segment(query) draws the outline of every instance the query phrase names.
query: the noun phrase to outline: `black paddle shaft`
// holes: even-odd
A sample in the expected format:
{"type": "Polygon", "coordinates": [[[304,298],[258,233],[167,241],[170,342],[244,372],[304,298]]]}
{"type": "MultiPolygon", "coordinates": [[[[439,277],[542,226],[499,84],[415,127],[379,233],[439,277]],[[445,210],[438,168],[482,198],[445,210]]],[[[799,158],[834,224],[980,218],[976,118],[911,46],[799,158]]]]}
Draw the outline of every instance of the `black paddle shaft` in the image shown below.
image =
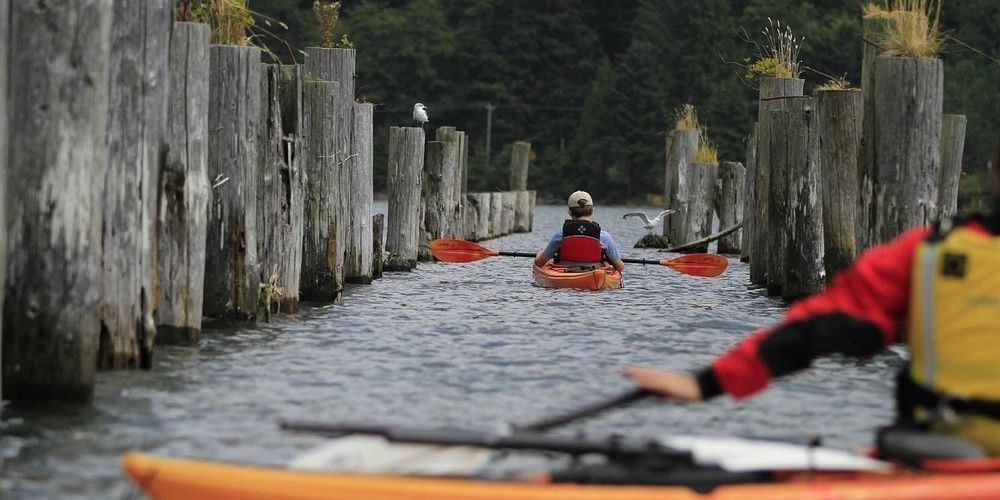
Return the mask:
{"type": "Polygon", "coordinates": [[[544,432],[575,420],[595,415],[606,410],[636,402],[654,394],[644,388],[634,388],[617,396],[559,415],[539,420],[535,422],[523,425],[514,426],[515,432],[544,432]]]}
{"type": "MultiPolygon", "coordinates": [[[[623,258],[622,261],[626,263],[630,263],[648,265],[659,265],[661,264],[660,260],[639,259],[623,258]]],[[[497,254],[501,256],[522,257],[536,258],[536,253],[520,252],[515,252],[501,251],[497,254]]]]}

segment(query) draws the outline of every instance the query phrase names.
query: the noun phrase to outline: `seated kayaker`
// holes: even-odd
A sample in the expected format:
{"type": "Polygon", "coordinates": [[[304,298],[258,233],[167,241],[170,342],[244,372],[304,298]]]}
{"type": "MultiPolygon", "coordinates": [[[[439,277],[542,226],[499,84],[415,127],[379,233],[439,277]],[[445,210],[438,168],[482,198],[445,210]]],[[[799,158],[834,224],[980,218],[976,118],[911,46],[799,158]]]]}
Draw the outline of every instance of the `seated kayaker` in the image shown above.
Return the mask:
{"type": "Polygon", "coordinates": [[[585,191],[576,191],[568,198],[568,208],[571,218],[565,221],[562,228],[554,234],[545,248],[537,253],[535,266],[542,267],[551,259],[556,263],[572,271],[595,269],[607,262],[619,271],[624,271],[624,263],[610,234],[600,228],[599,224],[591,219],[595,210],[591,196],[585,191]]]}
{"type": "Polygon", "coordinates": [[[837,353],[855,356],[872,356],[897,340],[898,332],[904,333],[911,354],[897,381],[897,423],[889,432],[916,434],[913,430],[930,432],[933,437],[954,436],[976,445],[987,454],[1000,457],[1000,256],[1000,147],[993,159],[992,212],[989,216],[937,222],[932,227],[916,228],[889,242],[864,252],[849,269],[839,273],[824,291],[791,305],[782,323],[755,333],[696,373],[668,372],[628,366],[622,371],[641,386],[672,400],[701,401],[725,393],[743,399],[765,388],[772,378],[803,370],[818,356],[837,353]]]}

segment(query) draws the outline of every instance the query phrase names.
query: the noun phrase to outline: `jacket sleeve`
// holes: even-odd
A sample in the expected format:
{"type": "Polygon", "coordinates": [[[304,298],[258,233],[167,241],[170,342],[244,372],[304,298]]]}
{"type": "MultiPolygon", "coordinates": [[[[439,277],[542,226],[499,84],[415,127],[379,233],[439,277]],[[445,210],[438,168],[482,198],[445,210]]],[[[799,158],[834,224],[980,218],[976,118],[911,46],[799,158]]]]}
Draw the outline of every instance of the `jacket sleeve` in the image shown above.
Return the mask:
{"type": "Polygon", "coordinates": [[[908,313],[912,261],[917,245],[930,234],[928,228],[913,229],[892,241],[864,252],[849,269],[841,271],[824,291],[797,302],[791,306],[782,322],[773,327],[757,331],[714,361],[712,365],[697,374],[703,398],[707,399],[723,392],[737,398],[747,397],[765,388],[772,378],[808,368],[815,357],[835,353],[857,356],[871,356],[897,340],[898,328],[908,313]]]}

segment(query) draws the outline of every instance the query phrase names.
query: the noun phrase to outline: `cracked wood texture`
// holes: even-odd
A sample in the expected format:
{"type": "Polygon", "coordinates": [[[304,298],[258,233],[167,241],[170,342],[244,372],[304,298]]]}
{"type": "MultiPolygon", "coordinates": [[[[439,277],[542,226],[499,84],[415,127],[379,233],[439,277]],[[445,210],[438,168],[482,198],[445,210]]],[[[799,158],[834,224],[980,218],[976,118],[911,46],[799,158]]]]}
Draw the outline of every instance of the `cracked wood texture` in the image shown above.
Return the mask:
{"type": "Polygon", "coordinates": [[[256,236],[256,212],[258,153],[258,139],[261,111],[260,81],[261,77],[260,50],[256,48],[212,45],[210,49],[209,149],[208,163],[210,194],[207,234],[203,313],[207,316],[242,321],[253,321],[256,316],[260,283],[256,236]]]}
{"type": "Polygon", "coordinates": [[[170,28],[173,14],[172,3],[165,0],[114,0],[109,75],[108,163],[103,188],[101,317],[102,327],[97,360],[98,368],[151,368],[154,337],[156,332],[154,315],[156,296],[153,283],[156,270],[155,249],[157,190],[166,122],[170,28]]]}
{"type": "Polygon", "coordinates": [[[789,116],[787,109],[771,110],[762,121],[763,127],[771,131],[768,135],[769,145],[761,148],[768,156],[759,158],[760,163],[766,163],[769,175],[767,196],[761,199],[765,203],[767,211],[767,225],[763,227],[767,241],[768,253],[766,259],[766,269],[765,284],[768,295],[780,295],[786,272],[789,222],[788,209],[789,187],[789,164],[797,160],[792,155],[792,142],[801,137],[801,131],[787,129],[794,123],[789,116]]]}
{"type": "MultiPolygon", "coordinates": [[[[0,367],[2,367],[3,323],[3,309],[5,278],[6,273],[7,233],[5,210],[7,183],[7,141],[8,135],[7,120],[8,116],[6,96],[7,92],[8,67],[7,63],[8,43],[8,37],[0,37],[0,367]]],[[[10,28],[8,10],[8,2],[0,2],[0,24],[6,34],[10,28]]],[[[2,381],[2,368],[0,368],[0,400],[3,400],[2,381]]]]}
{"type": "Polygon", "coordinates": [[[474,241],[482,241],[490,238],[490,215],[491,197],[490,193],[469,193],[468,195],[472,208],[467,210],[474,211],[476,216],[475,227],[474,241]]]}
{"type": "Polygon", "coordinates": [[[530,232],[531,206],[531,195],[529,191],[525,190],[515,191],[516,200],[515,203],[515,211],[513,231],[519,233],[530,232]]]}
{"type": "Polygon", "coordinates": [[[423,216],[420,222],[420,244],[418,248],[418,260],[423,261],[434,261],[429,245],[431,241],[442,238],[451,234],[449,225],[453,200],[452,195],[455,161],[445,161],[445,146],[451,144],[437,141],[429,141],[425,146],[425,157],[421,187],[421,203],[423,216]]]}
{"type": "Polygon", "coordinates": [[[889,23],[888,19],[866,18],[862,20],[863,48],[861,78],[862,106],[862,131],[858,166],[859,170],[859,196],[860,200],[858,219],[859,251],[872,245],[873,239],[873,229],[875,225],[875,213],[873,201],[875,178],[875,151],[878,146],[875,131],[876,120],[875,97],[876,62],[881,50],[877,44],[889,23]]]}
{"type": "Polygon", "coordinates": [[[785,109],[786,97],[803,95],[804,80],[795,78],[763,78],[760,82],[759,92],[757,129],[756,168],[754,177],[753,206],[753,213],[747,216],[753,218],[749,257],[751,282],[756,285],[767,286],[767,281],[769,250],[769,215],[770,181],[769,148],[771,131],[765,122],[769,111],[785,109]]]}
{"type": "Polygon", "coordinates": [[[858,89],[816,91],[816,108],[818,123],[823,215],[824,266],[828,282],[838,273],[851,265],[858,253],[858,224],[861,208],[859,200],[860,172],[859,168],[862,110],[862,95],[858,89]]]}
{"type": "Polygon", "coordinates": [[[818,118],[815,109],[815,99],[810,98],[788,99],[786,111],[782,115],[783,121],[777,130],[784,130],[788,135],[788,155],[785,170],[787,177],[788,200],[784,258],[784,279],[781,285],[782,296],[790,301],[822,290],[823,255],[824,251],[823,232],[823,209],[820,182],[821,177],[819,153],[818,118]]]}
{"type": "Polygon", "coordinates": [[[681,244],[685,236],[684,223],[685,211],[688,201],[687,187],[688,175],[698,144],[698,132],[694,130],[674,130],[671,135],[672,139],[668,154],[666,173],[668,179],[670,199],[665,200],[668,208],[677,210],[664,221],[664,234],[672,243],[681,244]]]}
{"type": "Polygon", "coordinates": [[[943,97],[943,65],[939,58],[878,57],[875,67],[875,173],[872,203],[875,212],[872,244],[887,242],[910,228],[929,223],[937,214],[938,181],[940,173],[940,155],[943,97]]]}
{"type": "Polygon", "coordinates": [[[489,233],[488,238],[495,238],[503,235],[502,228],[502,215],[503,211],[502,194],[499,192],[489,192],[490,198],[489,221],[489,233]]]}
{"type": "Polygon", "coordinates": [[[466,152],[465,134],[452,127],[444,126],[436,130],[435,140],[443,143],[442,160],[445,164],[444,171],[447,178],[442,181],[451,185],[441,187],[446,193],[449,207],[445,216],[445,230],[443,234],[446,237],[460,237],[458,229],[463,222],[465,201],[464,197],[463,178],[465,167],[463,162],[467,160],[466,152]]]}
{"type": "Polygon", "coordinates": [[[509,191],[504,191],[502,194],[502,210],[501,223],[504,235],[513,233],[516,199],[516,193],[509,191]]]}
{"type": "Polygon", "coordinates": [[[206,24],[177,22],[172,30],[170,50],[166,146],[166,160],[162,167],[159,183],[157,229],[158,298],[156,344],[196,345],[200,336],[202,316],[209,187],[207,168],[209,80],[209,49],[210,29],[206,24]]]}
{"type": "Polygon", "coordinates": [[[957,200],[959,183],[962,167],[967,120],[965,115],[943,114],[942,123],[940,173],[938,184],[938,199],[937,204],[940,218],[949,218],[957,215],[957,200]]]}
{"type": "Polygon", "coordinates": [[[746,172],[745,177],[743,220],[744,224],[741,231],[740,258],[741,262],[749,262],[752,237],[755,226],[754,209],[756,202],[756,183],[757,153],[757,137],[758,123],[754,122],[751,133],[745,139],[746,172]]]}
{"type": "Polygon", "coordinates": [[[339,227],[342,220],[338,218],[338,201],[340,197],[340,187],[336,156],[337,124],[341,117],[337,105],[339,82],[318,80],[311,80],[307,77],[304,83],[304,167],[306,182],[300,292],[301,300],[331,302],[340,300],[343,286],[343,266],[338,264],[338,259],[343,255],[344,233],[339,227]]]}
{"type": "Polygon", "coordinates": [[[355,153],[351,192],[351,225],[359,230],[359,244],[348,247],[345,265],[345,281],[349,283],[371,284],[372,280],[373,245],[370,235],[372,231],[371,225],[373,206],[373,105],[369,103],[353,103],[353,127],[352,146],[355,153]]]}
{"type": "MultiPolygon", "coordinates": [[[[715,202],[714,199],[719,165],[715,163],[692,163],[686,174],[686,188],[680,189],[681,193],[686,191],[687,201],[684,212],[682,241],[686,243],[701,239],[711,234],[715,202]]],[[[685,251],[686,253],[697,252],[707,252],[707,244],[693,247],[685,251]]]]}
{"type": "Polygon", "coordinates": [[[4,24],[4,39],[19,49],[8,52],[8,94],[19,98],[7,100],[7,115],[12,126],[8,131],[7,200],[6,226],[7,248],[18,250],[8,254],[3,317],[3,397],[10,400],[45,399],[86,402],[93,393],[95,362],[100,332],[101,228],[101,194],[107,161],[110,37],[113,3],[109,0],[80,0],[72,2],[6,2],[10,24],[4,24]],[[56,63],[62,71],[50,71],[56,63]]]}
{"type": "Polygon", "coordinates": [[[261,98],[261,110],[258,144],[260,148],[257,172],[256,225],[259,278],[264,285],[258,307],[268,319],[272,310],[278,313],[293,313],[297,311],[302,258],[304,178],[300,165],[302,119],[301,88],[301,71],[298,65],[263,64],[261,68],[260,94],[261,98]]]}
{"type": "MultiPolygon", "coordinates": [[[[741,163],[725,161],[719,165],[719,194],[716,198],[719,217],[719,227],[723,229],[731,227],[743,221],[746,169],[741,163]]],[[[741,230],[738,230],[719,239],[718,248],[718,254],[740,254],[741,230]]]]}
{"type": "Polygon", "coordinates": [[[510,170],[509,189],[512,191],[525,191],[527,187],[530,154],[531,152],[531,143],[526,141],[518,141],[513,144],[510,165],[510,170]]]}
{"type": "Polygon", "coordinates": [[[424,131],[417,127],[391,127],[389,137],[388,174],[387,182],[388,190],[388,203],[387,232],[385,250],[390,254],[383,267],[383,271],[410,271],[416,267],[419,225],[421,185],[424,158],[425,138],[424,131]]]}
{"type": "Polygon", "coordinates": [[[384,261],[384,230],[385,214],[379,213],[372,216],[372,239],[373,243],[372,264],[372,278],[377,279],[382,277],[382,269],[384,261]]]}

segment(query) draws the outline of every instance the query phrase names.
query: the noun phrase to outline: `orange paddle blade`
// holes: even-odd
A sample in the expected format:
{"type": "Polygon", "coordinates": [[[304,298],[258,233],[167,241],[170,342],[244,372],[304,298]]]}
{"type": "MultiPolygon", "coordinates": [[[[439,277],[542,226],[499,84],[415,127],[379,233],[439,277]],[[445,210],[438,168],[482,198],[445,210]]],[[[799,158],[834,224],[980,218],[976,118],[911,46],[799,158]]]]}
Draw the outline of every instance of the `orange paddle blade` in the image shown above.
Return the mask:
{"type": "Polygon", "coordinates": [[[728,261],[725,257],[715,254],[700,253],[702,254],[692,254],[670,259],[663,259],[659,261],[661,265],[667,266],[683,273],[696,276],[713,277],[720,275],[728,268],[728,261]]]}
{"type": "Polygon", "coordinates": [[[430,248],[434,257],[441,261],[461,263],[478,261],[500,253],[496,250],[490,249],[469,241],[456,239],[437,239],[430,242],[430,248]]]}

